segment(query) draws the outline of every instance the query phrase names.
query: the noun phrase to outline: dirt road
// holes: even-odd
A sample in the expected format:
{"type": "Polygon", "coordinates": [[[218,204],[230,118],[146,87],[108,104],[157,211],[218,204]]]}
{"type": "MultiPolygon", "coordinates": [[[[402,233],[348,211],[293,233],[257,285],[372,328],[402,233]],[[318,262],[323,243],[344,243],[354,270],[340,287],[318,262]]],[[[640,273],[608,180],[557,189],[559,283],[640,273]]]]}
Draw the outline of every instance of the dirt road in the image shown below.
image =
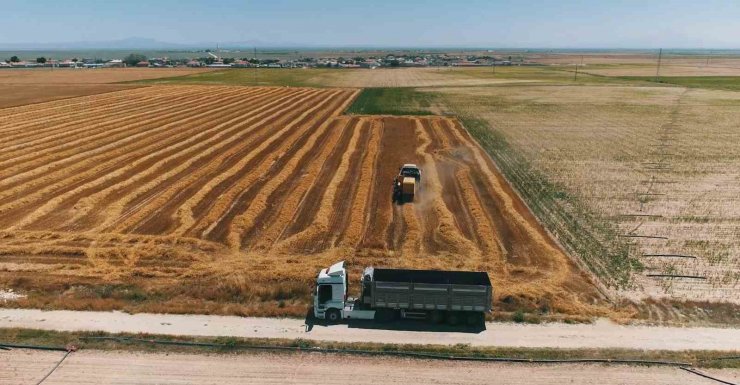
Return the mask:
{"type": "MultiPolygon", "coordinates": [[[[354,384],[427,384],[436,383],[459,384],[592,384],[597,377],[600,384],[717,384],[712,381],[673,367],[642,367],[590,365],[546,365],[432,361],[408,359],[306,354],[207,355],[112,352],[90,350],[72,353],[46,380],[43,384],[181,384],[186,383],[209,384],[342,384],[350,382],[354,384]],[[339,367],[352,369],[340,372],[339,367]]],[[[61,358],[63,353],[20,350],[0,351],[0,385],[37,383],[61,358]]],[[[726,381],[737,382],[740,378],[740,370],[712,370],[707,372],[726,381]]]]}
{"type": "Polygon", "coordinates": [[[473,346],[583,348],[612,348],[678,350],[694,349],[701,350],[736,350],[740,345],[740,329],[651,327],[645,326],[619,326],[606,321],[580,325],[554,324],[530,325],[499,323],[487,323],[486,330],[480,331],[440,328],[435,330],[423,329],[426,325],[413,323],[402,324],[393,330],[373,328],[391,326],[367,323],[327,326],[315,325],[309,327],[300,319],[248,318],[229,316],[151,314],[128,314],[117,312],[51,311],[11,309],[0,309],[0,328],[25,328],[68,331],[93,331],[143,333],[168,335],[221,336],[295,339],[300,338],[322,341],[399,343],[404,344],[469,344],[473,346]]]}

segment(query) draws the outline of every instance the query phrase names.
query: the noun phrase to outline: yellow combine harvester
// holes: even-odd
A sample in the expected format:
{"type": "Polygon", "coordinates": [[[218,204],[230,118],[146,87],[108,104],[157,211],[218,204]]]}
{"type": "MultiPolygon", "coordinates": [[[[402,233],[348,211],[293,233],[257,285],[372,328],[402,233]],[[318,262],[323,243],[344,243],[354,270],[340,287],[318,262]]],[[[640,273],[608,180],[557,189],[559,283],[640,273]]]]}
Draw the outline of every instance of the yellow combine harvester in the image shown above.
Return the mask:
{"type": "Polygon", "coordinates": [[[420,187],[421,171],[415,164],[404,164],[399,170],[399,174],[394,178],[393,199],[394,201],[400,203],[409,202],[413,202],[416,195],[420,187]]]}

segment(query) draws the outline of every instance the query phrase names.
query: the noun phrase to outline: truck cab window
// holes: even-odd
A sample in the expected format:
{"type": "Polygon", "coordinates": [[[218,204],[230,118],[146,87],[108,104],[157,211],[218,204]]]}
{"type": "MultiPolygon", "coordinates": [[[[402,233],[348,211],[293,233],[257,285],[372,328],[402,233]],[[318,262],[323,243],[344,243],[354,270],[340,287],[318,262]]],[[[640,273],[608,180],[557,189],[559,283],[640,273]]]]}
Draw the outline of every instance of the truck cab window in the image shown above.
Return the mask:
{"type": "Polygon", "coordinates": [[[318,302],[323,304],[332,299],[332,285],[319,285],[318,294],[318,302]]]}

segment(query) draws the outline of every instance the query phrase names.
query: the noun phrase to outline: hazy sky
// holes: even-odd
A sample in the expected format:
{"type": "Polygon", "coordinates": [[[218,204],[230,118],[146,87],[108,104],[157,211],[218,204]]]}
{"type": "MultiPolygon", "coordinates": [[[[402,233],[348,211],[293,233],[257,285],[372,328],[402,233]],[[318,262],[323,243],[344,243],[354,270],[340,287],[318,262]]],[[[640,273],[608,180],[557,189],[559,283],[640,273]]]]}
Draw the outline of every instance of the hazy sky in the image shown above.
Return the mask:
{"type": "Polygon", "coordinates": [[[385,0],[314,0],[310,1],[276,0],[243,1],[231,0],[196,1],[192,0],[0,0],[3,20],[0,30],[0,43],[95,41],[122,39],[135,36],[177,43],[260,41],[275,43],[290,43],[331,46],[471,46],[566,48],[740,48],[740,0],[669,0],[515,1],[477,1],[434,0],[426,1],[385,0]]]}

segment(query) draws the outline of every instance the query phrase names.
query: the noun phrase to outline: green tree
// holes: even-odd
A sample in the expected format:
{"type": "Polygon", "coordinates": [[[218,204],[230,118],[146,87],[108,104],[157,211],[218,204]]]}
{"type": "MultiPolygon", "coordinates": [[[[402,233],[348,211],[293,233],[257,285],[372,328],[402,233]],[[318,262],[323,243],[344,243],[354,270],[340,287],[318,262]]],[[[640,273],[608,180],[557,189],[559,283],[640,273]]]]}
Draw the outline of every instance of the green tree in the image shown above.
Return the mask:
{"type": "Polygon", "coordinates": [[[145,55],[139,54],[131,53],[123,59],[123,62],[128,66],[136,66],[136,64],[143,61],[147,61],[147,57],[145,55]]]}
{"type": "Polygon", "coordinates": [[[75,63],[76,63],[80,60],[77,58],[73,58],[71,61],[75,63]]]}
{"type": "Polygon", "coordinates": [[[17,56],[13,56],[10,58],[10,62],[15,63],[20,62],[20,60],[17,56]]]}
{"type": "Polygon", "coordinates": [[[233,58],[224,58],[223,61],[224,64],[231,64],[235,62],[235,59],[233,58]]]}
{"type": "Polygon", "coordinates": [[[40,64],[45,64],[47,61],[48,60],[44,57],[38,57],[37,59],[36,57],[36,62],[40,64]]]}

